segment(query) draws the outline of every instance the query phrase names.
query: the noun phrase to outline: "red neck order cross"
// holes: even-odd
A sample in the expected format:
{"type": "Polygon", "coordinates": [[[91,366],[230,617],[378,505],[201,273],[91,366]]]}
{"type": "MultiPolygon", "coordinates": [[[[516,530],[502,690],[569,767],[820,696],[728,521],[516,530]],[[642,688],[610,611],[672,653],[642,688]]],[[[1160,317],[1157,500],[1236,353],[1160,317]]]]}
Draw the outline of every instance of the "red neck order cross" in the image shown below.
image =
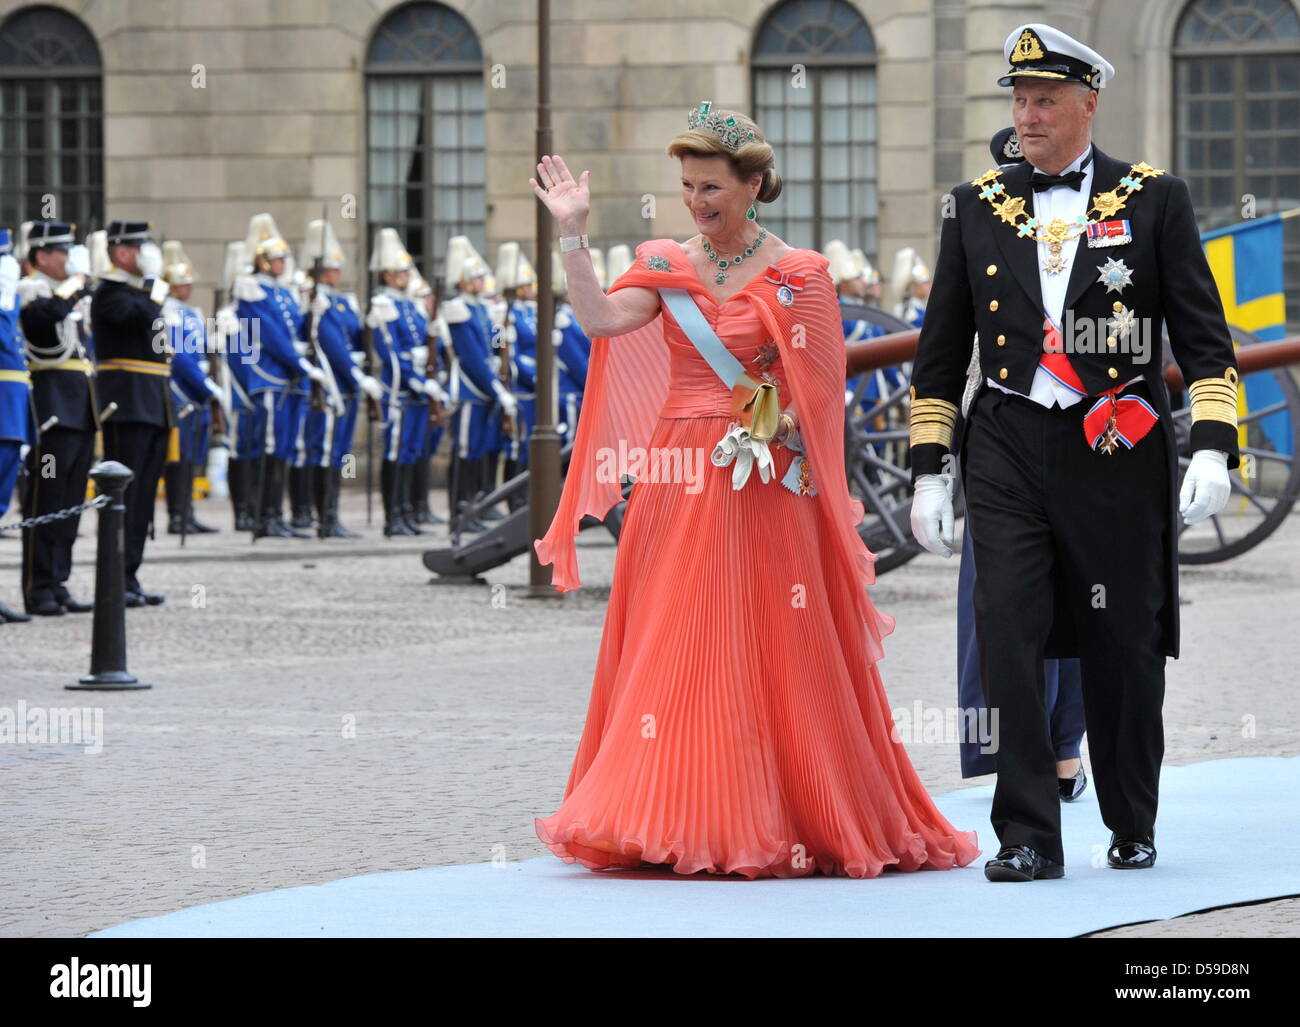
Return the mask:
{"type": "MultiPolygon", "coordinates": [[[[1098,449],[1107,454],[1112,453],[1120,442],[1130,449],[1147,434],[1158,420],[1158,414],[1146,399],[1138,396],[1120,396],[1127,383],[1105,391],[1084,416],[1083,427],[1086,441],[1090,449],[1098,449]]],[[[1057,381],[1081,396],[1089,394],[1065,354],[1061,332],[1048,317],[1043,324],[1044,336],[1044,354],[1039,364],[1057,381]]]]}

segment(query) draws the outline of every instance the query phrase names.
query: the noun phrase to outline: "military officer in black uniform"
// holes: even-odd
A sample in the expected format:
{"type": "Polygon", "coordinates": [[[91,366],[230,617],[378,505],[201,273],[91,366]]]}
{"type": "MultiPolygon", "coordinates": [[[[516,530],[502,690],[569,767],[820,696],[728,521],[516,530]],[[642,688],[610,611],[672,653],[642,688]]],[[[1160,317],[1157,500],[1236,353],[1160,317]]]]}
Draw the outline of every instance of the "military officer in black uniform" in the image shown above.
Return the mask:
{"type": "MultiPolygon", "coordinates": [[[[26,346],[36,438],[27,456],[23,501],[24,517],[32,517],[79,505],[85,498],[88,471],[93,460],[96,425],[92,369],[85,350],[85,326],[76,306],[86,286],[88,267],[79,267],[68,258],[74,242],[75,225],[57,221],[34,221],[29,229],[27,259],[33,270],[19,282],[20,322],[26,346]]],[[[80,514],[23,530],[23,589],[26,612],[43,616],[88,612],[92,605],[73,598],[66,587],[80,520],[80,514]]]]}
{"type": "Polygon", "coordinates": [[[157,484],[164,468],[171,415],[168,387],[170,369],[166,327],[160,312],[169,288],[162,276],[162,256],[146,222],[113,220],[106,229],[112,271],[102,276],[92,301],[91,316],[97,371],[97,397],[103,409],[116,405],[103,421],[104,458],[121,462],[135,473],[125,493],[125,571],[126,605],[133,607],[162,604],[164,596],[144,592],[137,578],[147,536],[152,530],[157,484]]]}
{"type": "Polygon", "coordinates": [[[950,556],[953,476],[948,452],[976,333],[983,383],[966,422],[961,469],[975,531],[975,611],[984,694],[999,714],[998,775],[991,816],[1002,850],[985,865],[989,880],[1025,881],[1064,875],[1057,777],[1043,699],[1043,657],[1080,657],[1091,762],[1102,818],[1112,832],[1107,859],[1110,868],[1147,868],[1155,862],[1154,833],[1163,738],[1164,659],[1178,654],[1177,517],[1192,523],[1221,511],[1230,491],[1229,468],[1238,465],[1236,410],[1237,368],[1217,291],[1202,250],[1187,185],[1149,164],[1114,160],[1091,143],[1091,121],[1113,69],[1099,54],[1049,25],[1018,27],[1005,42],[1015,126],[1026,161],[955,187],[943,224],[933,289],[912,372],[913,534],[930,551],[950,556]],[[1168,396],[1161,375],[1161,322],[1192,398],[1191,459],[1181,494],[1176,494],[1177,452],[1168,396]]]}

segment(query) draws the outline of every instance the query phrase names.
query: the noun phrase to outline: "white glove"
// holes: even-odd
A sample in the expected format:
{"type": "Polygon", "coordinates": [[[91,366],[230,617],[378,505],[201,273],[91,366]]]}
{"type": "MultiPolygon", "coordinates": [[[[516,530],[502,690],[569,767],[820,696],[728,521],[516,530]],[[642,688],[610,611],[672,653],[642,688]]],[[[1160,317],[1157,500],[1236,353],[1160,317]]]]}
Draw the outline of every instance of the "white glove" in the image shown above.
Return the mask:
{"type": "Polygon", "coordinates": [[[382,399],[383,391],[381,383],[373,377],[365,374],[358,368],[353,368],[353,378],[360,389],[369,397],[377,401],[382,399]]]}
{"type": "Polygon", "coordinates": [[[161,275],[163,268],[163,260],[161,251],[155,242],[146,242],[140,246],[139,254],[137,260],[141,276],[146,279],[157,278],[161,275]]]}
{"type": "Polygon", "coordinates": [[[737,491],[743,487],[753,470],[757,468],[762,482],[767,483],[774,475],[774,461],[767,442],[754,439],[749,430],[742,425],[736,425],[716,444],[711,456],[711,461],[715,466],[724,467],[735,461],[732,476],[732,488],[737,491]]]}
{"type": "Polygon", "coordinates": [[[215,317],[215,325],[219,333],[226,338],[231,338],[239,334],[239,322],[232,307],[226,306],[217,311],[215,317]]]}
{"type": "Polygon", "coordinates": [[[445,406],[450,403],[450,397],[437,381],[432,379],[426,379],[424,383],[424,389],[427,395],[436,401],[445,406]]]}
{"type": "Polygon", "coordinates": [[[937,474],[923,474],[918,477],[915,485],[910,517],[912,533],[917,542],[930,553],[947,558],[952,555],[954,528],[954,514],[952,498],[954,483],[953,475],[949,473],[937,474]]]}
{"type": "Polygon", "coordinates": [[[417,345],[411,347],[409,353],[411,365],[421,374],[426,367],[428,361],[429,349],[427,345],[417,345]]]}
{"type": "Polygon", "coordinates": [[[10,254],[0,255],[0,288],[6,285],[16,288],[17,283],[20,276],[20,266],[15,258],[10,254]]]}
{"type": "Polygon", "coordinates": [[[318,367],[311,364],[305,359],[300,359],[298,366],[304,375],[314,382],[321,383],[325,382],[325,373],[318,367]]]}
{"type": "Polygon", "coordinates": [[[500,404],[507,416],[513,416],[517,410],[517,403],[514,396],[509,392],[499,380],[494,379],[492,383],[493,389],[500,404]]]}
{"type": "Polygon", "coordinates": [[[1187,524],[1192,525],[1218,513],[1225,507],[1231,493],[1231,485],[1227,467],[1227,453],[1211,449],[1198,449],[1193,454],[1180,493],[1180,513],[1187,524]]]}
{"type": "Polygon", "coordinates": [[[210,378],[206,378],[204,384],[208,389],[212,396],[218,403],[228,425],[232,419],[232,411],[229,399],[217,383],[210,378]]]}
{"type": "Polygon", "coordinates": [[[91,265],[89,251],[85,245],[78,244],[73,246],[69,249],[64,271],[70,276],[75,275],[89,276],[91,272],[91,265]]]}
{"type": "Polygon", "coordinates": [[[318,289],[315,299],[311,303],[310,310],[312,315],[315,320],[319,320],[331,307],[332,302],[330,296],[318,289]]]}

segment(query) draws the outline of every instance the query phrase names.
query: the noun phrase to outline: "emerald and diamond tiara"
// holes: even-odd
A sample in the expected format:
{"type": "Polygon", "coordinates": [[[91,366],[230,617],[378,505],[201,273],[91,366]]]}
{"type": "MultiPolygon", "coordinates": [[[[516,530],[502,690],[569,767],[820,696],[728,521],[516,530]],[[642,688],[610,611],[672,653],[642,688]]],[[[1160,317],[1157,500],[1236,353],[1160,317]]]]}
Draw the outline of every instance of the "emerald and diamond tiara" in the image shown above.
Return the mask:
{"type": "Polygon", "coordinates": [[[720,114],[712,113],[712,101],[705,100],[691,110],[688,116],[688,128],[693,129],[705,129],[717,135],[728,149],[734,150],[756,139],[756,132],[743,128],[732,115],[724,119],[720,114]]]}

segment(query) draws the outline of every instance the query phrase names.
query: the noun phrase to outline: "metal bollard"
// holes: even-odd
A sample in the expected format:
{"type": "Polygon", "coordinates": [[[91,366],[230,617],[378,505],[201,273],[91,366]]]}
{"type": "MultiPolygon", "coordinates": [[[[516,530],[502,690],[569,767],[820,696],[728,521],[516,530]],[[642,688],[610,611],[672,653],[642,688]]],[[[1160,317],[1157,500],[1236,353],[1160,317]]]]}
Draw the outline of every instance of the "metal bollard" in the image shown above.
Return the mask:
{"type": "Polygon", "coordinates": [[[97,495],[107,495],[110,501],[99,510],[92,646],[90,674],[64,688],[72,690],[127,690],[152,688],[151,684],[140,683],[126,668],[124,537],[124,493],[133,476],[131,469],[116,461],[101,461],[91,468],[89,475],[95,482],[97,495]]]}

